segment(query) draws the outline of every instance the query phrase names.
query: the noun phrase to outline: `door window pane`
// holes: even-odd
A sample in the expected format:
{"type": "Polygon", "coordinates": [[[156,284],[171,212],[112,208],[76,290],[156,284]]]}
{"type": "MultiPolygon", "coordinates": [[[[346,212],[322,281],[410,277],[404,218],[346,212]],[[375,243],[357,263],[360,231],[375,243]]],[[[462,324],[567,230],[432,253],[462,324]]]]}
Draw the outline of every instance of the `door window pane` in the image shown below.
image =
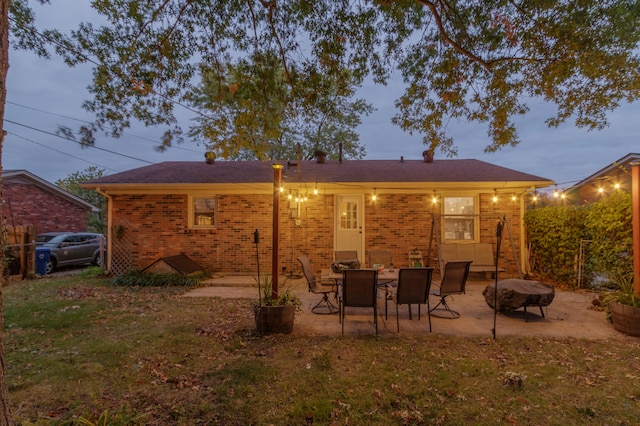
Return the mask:
{"type": "Polygon", "coordinates": [[[342,229],[358,229],[358,203],[351,201],[342,201],[340,208],[340,225],[342,229]]]}

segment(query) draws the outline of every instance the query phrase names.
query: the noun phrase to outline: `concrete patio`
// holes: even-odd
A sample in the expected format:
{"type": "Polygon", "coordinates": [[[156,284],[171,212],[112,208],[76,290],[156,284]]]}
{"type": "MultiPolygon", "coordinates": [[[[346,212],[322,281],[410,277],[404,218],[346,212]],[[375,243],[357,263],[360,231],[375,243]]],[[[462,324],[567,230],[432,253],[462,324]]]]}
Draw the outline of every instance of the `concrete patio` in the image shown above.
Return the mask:
{"type": "MultiPolygon", "coordinates": [[[[532,307],[527,310],[527,322],[523,310],[497,314],[496,320],[496,337],[509,336],[569,337],[591,339],[638,339],[618,333],[606,318],[605,312],[592,309],[592,300],[598,294],[587,290],[567,291],[556,289],[554,301],[544,311],[545,316],[541,317],[539,307],[532,307]]],[[[483,289],[494,281],[486,280],[470,280],[467,284],[465,294],[449,296],[449,305],[460,313],[461,317],[456,319],[432,317],[433,334],[493,338],[494,312],[487,304],[482,293],[483,289]]],[[[305,279],[290,279],[282,286],[291,285],[292,291],[303,300],[303,309],[296,314],[293,334],[341,336],[341,327],[337,314],[327,315],[312,314],[311,308],[321,299],[321,295],[309,293],[305,279]]],[[[407,306],[400,306],[400,334],[396,330],[396,308],[394,302],[389,302],[389,317],[385,320],[384,309],[384,290],[380,289],[378,300],[379,336],[385,338],[429,334],[428,319],[423,305],[421,321],[417,319],[417,307],[413,306],[413,320],[409,320],[407,306]]],[[[254,276],[227,275],[207,280],[204,286],[185,293],[185,297],[210,297],[258,299],[258,291],[254,276]]],[[[344,336],[375,335],[371,309],[348,308],[344,336]]],[[[438,301],[432,295],[430,301],[432,308],[438,301]]],[[[436,273],[434,281],[439,279],[436,273]]]]}

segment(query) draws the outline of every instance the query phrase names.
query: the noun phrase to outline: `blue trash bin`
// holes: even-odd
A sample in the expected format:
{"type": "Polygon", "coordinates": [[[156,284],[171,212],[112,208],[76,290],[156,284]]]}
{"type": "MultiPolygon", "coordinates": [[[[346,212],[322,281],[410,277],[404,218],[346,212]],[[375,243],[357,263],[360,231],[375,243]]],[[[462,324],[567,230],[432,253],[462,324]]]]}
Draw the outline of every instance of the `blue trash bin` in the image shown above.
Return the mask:
{"type": "Polygon", "coordinates": [[[50,259],[50,254],[51,250],[48,248],[42,248],[36,247],[36,274],[41,275],[46,275],[47,271],[47,264],[50,259]]]}

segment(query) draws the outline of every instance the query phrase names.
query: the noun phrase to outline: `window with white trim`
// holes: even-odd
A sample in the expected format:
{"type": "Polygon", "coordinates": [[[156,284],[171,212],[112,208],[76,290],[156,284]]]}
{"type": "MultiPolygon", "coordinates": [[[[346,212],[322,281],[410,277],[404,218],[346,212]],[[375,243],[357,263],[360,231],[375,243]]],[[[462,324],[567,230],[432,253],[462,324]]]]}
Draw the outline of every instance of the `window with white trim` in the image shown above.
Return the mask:
{"type": "Polygon", "coordinates": [[[476,212],[477,201],[475,196],[462,196],[460,197],[444,197],[443,202],[443,237],[444,241],[475,241],[477,238],[476,230],[480,224],[476,212]]]}
{"type": "Polygon", "coordinates": [[[217,212],[217,201],[215,196],[192,196],[190,204],[190,226],[194,228],[216,228],[217,212]]]}

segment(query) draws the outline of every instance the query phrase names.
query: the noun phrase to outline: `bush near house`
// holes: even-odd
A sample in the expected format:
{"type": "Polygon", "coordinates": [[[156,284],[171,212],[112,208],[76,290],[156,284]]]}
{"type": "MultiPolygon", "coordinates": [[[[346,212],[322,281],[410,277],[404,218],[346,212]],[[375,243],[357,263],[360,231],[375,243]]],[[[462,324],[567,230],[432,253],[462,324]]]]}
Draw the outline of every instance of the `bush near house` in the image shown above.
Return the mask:
{"type": "Polygon", "coordinates": [[[606,278],[608,284],[614,287],[622,280],[633,274],[631,194],[618,192],[591,204],[579,206],[551,206],[527,211],[524,218],[530,251],[531,270],[537,278],[575,288],[577,281],[577,272],[581,241],[583,244],[583,285],[594,285],[596,277],[606,278]]]}

